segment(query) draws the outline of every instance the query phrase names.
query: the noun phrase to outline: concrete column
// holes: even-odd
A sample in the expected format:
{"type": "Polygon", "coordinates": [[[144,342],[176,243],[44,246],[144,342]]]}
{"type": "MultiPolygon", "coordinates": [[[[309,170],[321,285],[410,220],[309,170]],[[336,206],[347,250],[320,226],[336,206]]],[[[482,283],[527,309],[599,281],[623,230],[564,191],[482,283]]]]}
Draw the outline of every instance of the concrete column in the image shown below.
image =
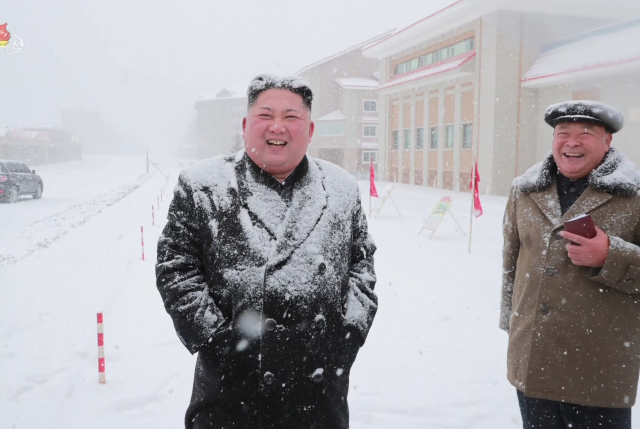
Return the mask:
{"type": "Polygon", "coordinates": [[[401,92],[399,95],[399,128],[398,132],[399,136],[398,143],[398,171],[396,181],[402,184],[403,167],[403,161],[404,141],[403,143],[404,135],[404,131],[403,127],[404,119],[404,96],[401,92]]]}
{"type": "Polygon", "coordinates": [[[383,181],[387,180],[386,172],[389,171],[387,165],[389,161],[388,152],[390,144],[388,140],[389,137],[388,128],[389,115],[390,109],[388,96],[380,95],[378,102],[378,119],[379,117],[377,133],[378,131],[377,140],[378,141],[377,164],[378,172],[377,179],[383,181]]]}
{"type": "Polygon", "coordinates": [[[438,155],[437,169],[438,167],[437,178],[437,188],[443,188],[443,182],[444,152],[444,148],[446,137],[444,126],[445,103],[444,98],[444,87],[439,89],[438,98],[438,147],[437,151],[438,155]]]}
{"type": "Polygon", "coordinates": [[[414,90],[411,95],[411,106],[410,110],[411,114],[410,123],[410,174],[409,183],[413,185],[415,184],[415,153],[417,140],[416,135],[416,94],[414,90]]]}
{"type": "Polygon", "coordinates": [[[454,137],[453,160],[453,190],[458,191],[460,188],[460,155],[462,143],[461,106],[462,102],[461,91],[461,87],[457,84],[455,88],[454,99],[454,137]]]}
{"type": "Polygon", "coordinates": [[[429,89],[425,87],[424,92],[424,106],[423,110],[424,118],[424,129],[423,138],[424,142],[423,147],[423,186],[429,186],[428,166],[429,164],[430,138],[429,115],[429,89]]]}

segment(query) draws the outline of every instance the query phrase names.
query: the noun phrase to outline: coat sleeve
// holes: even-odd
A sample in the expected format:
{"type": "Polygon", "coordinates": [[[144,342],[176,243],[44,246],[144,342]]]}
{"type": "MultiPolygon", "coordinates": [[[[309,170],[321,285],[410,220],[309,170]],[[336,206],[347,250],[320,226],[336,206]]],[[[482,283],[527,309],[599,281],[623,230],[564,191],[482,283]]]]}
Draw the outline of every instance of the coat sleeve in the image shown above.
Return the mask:
{"type": "Polygon", "coordinates": [[[181,173],[169,210],[167,223],[158,242],[158,257],[156,267],[156,284],[164,303],[165,309],[171,317],[178,336],[189,351],[194,354],[205,344],[224,322],[224,317],[212,299],[202,269],[204,251],[201,237],[199,220],[203,208],[196,205],[193,196],[193,191],[187,179],[181,173]]]}
{"type": "Polygon", "coordinates": [[[633,242],[626,241],[619,237],[613,236],[609,236],[609,247],[607,257],[603,266],[597,273],[591,280],[612,288],[624,293],[631,294],[636,294],[640,293],[640,222],[635,229],[633,242]]]}
{"type": "Polygon", "coordinates": [[[512,299],[516,272],[516,268],[520,246],[520,242],[517,225],[516,198],[516,188],[512,187],[508,200],[503,220],[503,237],[504,241],[503,248],[503,260],[502,283],[500,313],[499,328],[505,331],[509,331],[509,323],[512,311],[512,299]]]}
{"type": "Polygon", "coordinates": [[[357,332],[361,338],[361,344],[365,341],[378,308],[378,299],[374,291],[376,281],[373,256],[376,250],[376,246],[368,232],[367,221],[362,209],[360,198],[358,197],[352,220],[352,244],[347,296],[344,304],[343,315],[346,328],[357,332]]]}

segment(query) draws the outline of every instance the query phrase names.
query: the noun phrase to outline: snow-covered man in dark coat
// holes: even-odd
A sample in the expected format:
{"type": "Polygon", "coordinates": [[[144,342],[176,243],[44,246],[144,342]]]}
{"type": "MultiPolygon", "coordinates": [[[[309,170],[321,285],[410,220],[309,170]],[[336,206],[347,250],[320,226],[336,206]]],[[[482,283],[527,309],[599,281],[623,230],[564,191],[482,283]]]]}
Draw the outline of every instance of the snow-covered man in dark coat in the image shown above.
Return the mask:
{"type": "Polygon", "coordinates": [[[346,172],[333,164],[305,156],[315,128],[310,118],[313,94],[307,81],[301,78],[260,75],[253,79],[248,88],[248,112],[242,123],[245,149],[235,155],[204,160],[181,173],[169,211],[168,222],[158,243],[157,286],[180,339],[191,353],[198,353],[192,397],[185,419],[186,428],[324,428],[328,429],[349,428],[347,397],[350,369],[366,338],[377,309],[373,255],[376,248],[367,230],[356,181],[346,172]]]}

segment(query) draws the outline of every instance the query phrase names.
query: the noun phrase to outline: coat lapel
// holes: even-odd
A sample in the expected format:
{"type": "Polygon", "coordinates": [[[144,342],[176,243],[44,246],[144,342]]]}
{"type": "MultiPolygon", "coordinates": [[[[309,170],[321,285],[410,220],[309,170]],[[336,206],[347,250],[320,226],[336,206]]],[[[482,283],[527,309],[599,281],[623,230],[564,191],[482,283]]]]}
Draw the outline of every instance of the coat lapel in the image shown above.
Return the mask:
{"type": "Polygon", "coordinates": [[[306,175],[298,182],[294,186],[292,201],[284,219],[277,231],[277,242],[274,253],[270,259],[270,265],[275,266],[288,259],[292,252],[300,246],[308,237],[319,221],[327,205],[327,194],[324,187],[322,172],[315,162],[309,159],[309,169],[306,175]]]}
{"type": "Polygon", "coordinates": [[[595,209],[608,202],[613,196],[608,193],[596,190],[589,186],[582,194],[574,204],[570,207],[562,218],[562,222],[566,221],[582,214],[587,214],[595,209]]]}
{"type": "Polygon", "coordinates": [[[251,217],[258,220],[269,232],[272,237],[276,238],[287,211],[287,206],[277,192],[262,183],[263,178],[257,177],[246,164],[248,160],[238,164],[237,174],[240,193],[243,204],[250,213],[251,217]]]}
{"type": "Polygon", "coordinates": [[[561,212],[561,208],[558,195],[556,182],[552,182],[546,190],[539,192],[533,192],[529,194],[534,201],[538,206],[542,212],[552,224],[555,228],[560,224],[562,216],[561,212]]]}

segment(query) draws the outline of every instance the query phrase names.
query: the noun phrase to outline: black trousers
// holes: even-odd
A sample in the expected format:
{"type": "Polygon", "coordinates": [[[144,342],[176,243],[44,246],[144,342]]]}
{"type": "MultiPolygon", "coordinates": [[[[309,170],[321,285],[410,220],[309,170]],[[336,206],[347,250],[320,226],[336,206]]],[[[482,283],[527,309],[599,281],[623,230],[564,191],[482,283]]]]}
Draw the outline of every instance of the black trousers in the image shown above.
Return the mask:
{"type": "Polygon", "coordinates": [[[631,408],[614,408],[594,407],[541,399],[527,397],[518,389],[517,394],[523,422],[523,429],[624,429],[631,429],[631,408]]]}

